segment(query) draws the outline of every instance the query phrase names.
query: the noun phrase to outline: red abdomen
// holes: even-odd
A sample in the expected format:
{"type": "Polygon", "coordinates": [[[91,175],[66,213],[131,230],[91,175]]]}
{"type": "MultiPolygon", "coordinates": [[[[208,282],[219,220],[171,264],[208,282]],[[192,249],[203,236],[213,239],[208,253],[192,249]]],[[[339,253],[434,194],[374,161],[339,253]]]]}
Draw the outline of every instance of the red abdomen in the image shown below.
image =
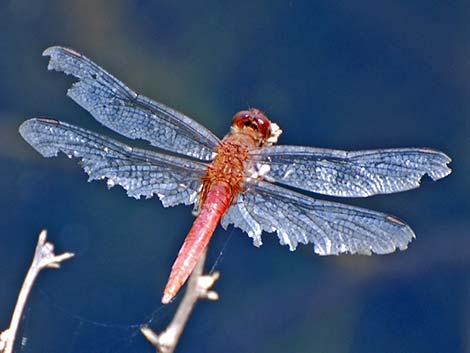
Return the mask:
{"type": "Polygon", "coordinates": [[[208,190],[200,212],[193,224],[184,242],[172,267],[172,270],[163,295],[162,303],[167,304],[176,294],[180,288],[186,281],[197,263],[204,249],[207,245],[220,219],[231,203],[233,196],[228,185],[223,182],[219,182],[210,186],[208,190]]]}

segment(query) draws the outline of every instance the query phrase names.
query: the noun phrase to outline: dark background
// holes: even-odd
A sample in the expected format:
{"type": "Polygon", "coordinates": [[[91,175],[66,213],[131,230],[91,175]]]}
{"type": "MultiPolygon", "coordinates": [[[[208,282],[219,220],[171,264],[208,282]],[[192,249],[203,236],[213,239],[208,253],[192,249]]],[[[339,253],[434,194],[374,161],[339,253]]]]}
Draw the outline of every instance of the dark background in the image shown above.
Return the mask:
{"type": "Polygon", "coordinates": [[[420,146],[438,148],[452,157],[453,174],[438,183],[423,180],[423,187],[409,192],[346,202],[394,214],[408,221],[418,236],[407,251],[385,256],[362,257],[358,256],[322,257],[311,255],[313,246],[300,246],[294,254],[278,244],[277,237],[265,235],[262,248],[253,247],[249,238],[236,229],[217,230],[211,244],[207,267],[221,271],[222,277],[214,288],[221,294],[218,303],[199,302],[180,343],[178,352],[470,352],[470,239],[469,235],[470,163],[470,1],[371,1],[299,1],[201,2],[179,1],[89,1],[3,0],[0,6],[0,314],[0,326],[5,329],[41,228],[46,228],[58,252],[73,250],[77,256],[60,270],[44,271],[35,286],[22,322],[17,352],[154,352],[134,325],[149,322],[159,332],[169,321],[177,304],[162,307],[159,302],[172,262],[193,220],[190,207],[163,208],[157,199],[136,201],[127,197],[120,186],[108,191],[104,182],[87,183],[85,173],[68,158],[44,159],[20,138],[16,129],[25,118],[41,115],[57,118],[103,133],[109,133],[64,94],[72,79],[46,70],[47,59],[40,54],[48,45],[67,45],[86,54],[134,89],[190,115],[221,137],[227,132],[232,114],[248,107],[259,107],[284,129],[280,143],[345,149],[420,146]]]}

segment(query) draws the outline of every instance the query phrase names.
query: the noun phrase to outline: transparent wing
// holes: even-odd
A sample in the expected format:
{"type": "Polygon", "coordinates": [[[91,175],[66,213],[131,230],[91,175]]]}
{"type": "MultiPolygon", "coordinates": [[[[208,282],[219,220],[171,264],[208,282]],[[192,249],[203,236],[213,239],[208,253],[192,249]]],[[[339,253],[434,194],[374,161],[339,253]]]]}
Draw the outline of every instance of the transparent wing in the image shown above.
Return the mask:
{"type": "Polygon", "coordinates": [[[74,101],[92,114],[94,118],[107,127],[129,138],[146,140],[156,147],[204,160],[210,160],[219,141],[217,137],[204,127],[188,117],[164,105],[136,93],[96,64],[84,56],[70,49],[55,46],[45,50],[43,56],[50,56],[49,70],[62,71],[67,74],[74,76],[80,80],[74,83],[67,93],[74,101]]]}
{"type": "Polygon", "coordinates": [[[399,192],[419,187],[421,178],[427,173],[434,181],[447,176],[452,171],[446,165],[452,160],[443,153],[432,149],[422,148],[411,148],[353,151],[336,150],[297,146],[279,146],[268,147],[252,152],[252,157],[259,165],[266,164],[271,167],[267,177],[271,180],[301,189],[327,195],[345,197],[364,197],[378,194],[399,192]]]}
{"type": "Polygon", "coordinates": [[[239,194],[235,202],[224,216],[221,224],[226,228],[230,223],[245,231],[253,240],[255,246],[262,245],[261,236],[262,231],[271,232],[276,232],[282,245],[288,245],[291,250],[295,250],[298,243],[313,243],[315,253],[322,255],[334,255],[342,253],[361,254],[384,254],[393,252],[397,248],[403,251],[414,236],[412,229],[402,221],[390,215],[365,209],[327,201],[318,200],[263,181],[254,181],[245,192],[239,194]]]}
{"type": "Polygon", "coordinates": [[[107,178],[108,188],[118,184],[124,188],[129,196],[137,198],[143,196],[148,198],[157,194],[165,207],[182,203],[191,204],[195,202],[200,184],[200,177],[204,175],[206,167],[201,163],[187,159],[162,154],[130,147],[117,141],[66,123],[50,119],[35,118],[26,121],[20,126],[19,131],[22,137],[33,147],[45,157],[57,156],[58,152],[62,152],[69,156],[81,158],[81,165],[89,176],[89,181],[107,178]]]}

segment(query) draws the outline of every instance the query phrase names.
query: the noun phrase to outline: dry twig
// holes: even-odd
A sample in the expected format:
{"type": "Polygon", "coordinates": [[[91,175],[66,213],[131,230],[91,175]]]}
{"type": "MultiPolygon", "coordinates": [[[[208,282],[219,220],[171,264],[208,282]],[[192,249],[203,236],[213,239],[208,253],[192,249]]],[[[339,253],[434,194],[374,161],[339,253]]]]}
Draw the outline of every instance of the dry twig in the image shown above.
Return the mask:
{"type": "Polygon", "coordinates": [[[185,293],[171,322],[164,331],[159,334],[155,333],[150,327],[145,326],[141,328],[141,332],[149,341],[156,348],[157,352],[164,353],[173,353],[196,302],[200,299],[218,300],[218,293],[210,289],[219,277],[219,273],[215,272],[209,275],[203,275],[204,265],[207,253],[207,248],[202,255],[198,263],[190,276],[185,293]]]}
{"type": "Polygon", "coordinates": [[[27,273],[20,291],[11,320],[9,328],[3,331],[0,335],[0,351],[4,353],[12,353],[17,331],[22,314],[33,285],[40,271],[45,268],[59,268],[61,262],[71,258],[75,255],[70,252],[66,252],[59,255],[54,255],[54,244],[47,242],[47,230],[42,230],[39,236],[34,255],[33,260],[27,273]]]}

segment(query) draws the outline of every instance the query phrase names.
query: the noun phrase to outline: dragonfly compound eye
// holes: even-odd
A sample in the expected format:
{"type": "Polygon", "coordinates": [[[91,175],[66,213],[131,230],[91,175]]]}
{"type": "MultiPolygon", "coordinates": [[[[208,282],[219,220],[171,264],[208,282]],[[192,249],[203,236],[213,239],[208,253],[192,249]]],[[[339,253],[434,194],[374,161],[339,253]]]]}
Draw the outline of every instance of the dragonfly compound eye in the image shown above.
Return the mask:
{"type": "Polygon", "coordinates": [[[257,126],[257,131],[261,134],[263,138],[267,138],[270,136],[271,132],[271,123],[267,118],[264,113],[257,109],[250,109],[250,114],[252,118],[253,123],[257,126]]]}
{"type": "Polygon", "coordinates": [[[247,125],[246,123],[250,121],[250,112],[248,111],[241,111],[237,113],[236,113],[233,118],[232,124],[240,128],[242,128],[247,125]]]}
{"type": "Polygon", "coordinates": [[[241,129],[246,128],[250,128],[259,133],[261,138],[269,138],[271,131],[270,127],[271,123],[261,111],[257,109],[251,109],[248,111],[241,111],[235,114],[232,124],[236,126],[241,129]]]}

